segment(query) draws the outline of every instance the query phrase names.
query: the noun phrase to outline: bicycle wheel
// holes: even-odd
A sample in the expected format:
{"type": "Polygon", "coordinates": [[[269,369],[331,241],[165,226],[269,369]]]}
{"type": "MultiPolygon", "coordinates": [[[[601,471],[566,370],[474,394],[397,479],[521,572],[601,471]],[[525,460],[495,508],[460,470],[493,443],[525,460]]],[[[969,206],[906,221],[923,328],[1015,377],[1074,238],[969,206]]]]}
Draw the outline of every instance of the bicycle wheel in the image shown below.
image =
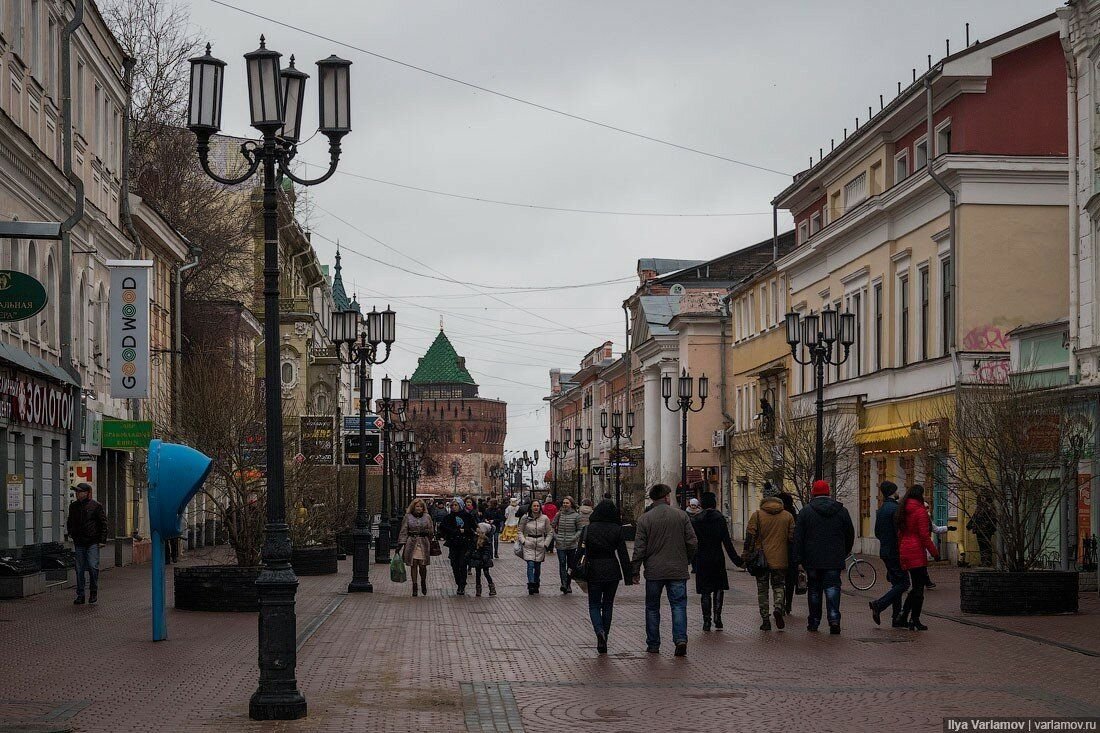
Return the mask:
{"type": "Polygon", "coordinates": [[[857,589],[862,590],[868,590],[872,588],[877,581],[877,571],[873,565],[865,560],[857,559],[848,567],[848,578],[851,585],[857,589]]]}

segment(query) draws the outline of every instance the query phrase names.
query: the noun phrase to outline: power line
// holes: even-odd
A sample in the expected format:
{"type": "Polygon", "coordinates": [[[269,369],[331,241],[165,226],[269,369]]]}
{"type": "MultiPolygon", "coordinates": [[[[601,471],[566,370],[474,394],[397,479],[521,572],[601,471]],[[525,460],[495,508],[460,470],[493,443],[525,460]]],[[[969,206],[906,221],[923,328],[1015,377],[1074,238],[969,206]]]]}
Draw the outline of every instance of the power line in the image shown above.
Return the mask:
{"type": "MultiPolygon", "coordinates": [[[[561,212],[601,215],[610,215],[634,217],[708,218],[771,215],[772,211],[752,212],[712,213],[637,212],[575,208],[515,202],[462,194],[426,188],[368,176],[349,171],[338,169],[337,174],[370,182],[378,183],[409,190],[453,198],[512,207],[561,212]]],[[[326,168],[318,164],[303,160],[301,163],[326,168]]]]}
{"type": "Polygon", "coordinates": [[[696,148],[641,133],[555,108],[502,92],[406,62],[312,31],[242,8],[222,0],[211,0],[213,3],[285,28],[289,29],[357,51],[366,55],[470,88],[550,113],[670,147],[754,169],[787,177],[791,174],[764,166],[712,153],[696,148]]]}

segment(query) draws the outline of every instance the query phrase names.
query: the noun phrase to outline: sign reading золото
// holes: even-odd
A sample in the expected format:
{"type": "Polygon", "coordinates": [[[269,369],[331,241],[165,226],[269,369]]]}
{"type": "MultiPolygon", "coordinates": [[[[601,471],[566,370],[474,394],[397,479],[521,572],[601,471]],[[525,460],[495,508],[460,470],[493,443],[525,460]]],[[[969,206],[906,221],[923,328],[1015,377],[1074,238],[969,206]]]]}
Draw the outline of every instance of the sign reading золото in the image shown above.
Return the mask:
{"type": "Polygon", "coordinates": [[[111,397],[140,399],[149,397],[150,351],[150,324],[149,281],[153,262],[149,260],[111,260],[106,263],[111,271],[108,317],[111,389],[111,397]]]}

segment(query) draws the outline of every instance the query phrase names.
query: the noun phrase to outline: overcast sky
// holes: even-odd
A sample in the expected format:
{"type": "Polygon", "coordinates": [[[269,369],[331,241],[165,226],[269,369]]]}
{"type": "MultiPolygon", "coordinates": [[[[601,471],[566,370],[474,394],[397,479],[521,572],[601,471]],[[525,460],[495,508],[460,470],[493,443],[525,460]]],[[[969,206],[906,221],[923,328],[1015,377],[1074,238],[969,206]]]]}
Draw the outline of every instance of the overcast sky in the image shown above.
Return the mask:
{"type": "MultiPolygon", "coordinates": [[[[343,244],[346,286],[367,306],[389,304],[398,312],[398,340],[393,358],[376,371],[397,379],[412,372],[442,323],[486,396],[509,402],[508,449],[539,449],[548,434],[548,369],[575,369],[583,354],[608,339],[623,348],[622,300],[632,292],[636,260],[641,257],[712,258],[771,236],[770,199],[831,140],[897,92],[897,84],[943,55],[947,37],[956,52],[964,46],[964,24],[970,22],[971,38],[984,40],[1051,12],[1058,4],[1033,0],[809,2],[675,1],[367,0],[226,0],[234,5],[302,29],[295,31],[207,0],[190,0],[192,20],[228,64],[224,121],[226,133],[248,135],[242,54],[257,47],[259,34],[316,80],[315,60],[334,54],[352,60],[352,132],[345,140],[340,174],[310,191],[316,204],[313,243],[322,260],[331,264],[337,239],[343,244]],[[786,174],[764,171],[651,142],[528,106],[368,55],[349,45],[559,110],[786,174]],[[543,206],[623,212],[725,216],[636,216],[549,211],[457,199],[379,184],[346,173],[470,196],[543,206]],[[616,284],[540,292],[514,292],[520,288],[585,284],[611,280],[616,284]]],[[[299,158],[312,163],[328,161],[324,139],[307,144],[299,158]]],[[[316,128],[315,85],[309,91],[303,129],[316,128]]]]}

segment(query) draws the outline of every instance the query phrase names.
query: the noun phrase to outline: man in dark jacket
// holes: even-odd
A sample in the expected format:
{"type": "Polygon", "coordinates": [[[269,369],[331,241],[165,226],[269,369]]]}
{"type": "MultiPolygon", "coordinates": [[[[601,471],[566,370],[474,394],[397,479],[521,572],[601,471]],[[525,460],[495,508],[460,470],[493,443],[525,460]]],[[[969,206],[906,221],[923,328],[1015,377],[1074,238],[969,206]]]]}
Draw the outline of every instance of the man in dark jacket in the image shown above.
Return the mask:
{"type": "Polygon", "coordinates": [[[825,596],[830,634],[840,634],[840,595],[841,573],[854,544],[855,532],[848,510],[839,502],[831,498],[831,489],[828,481],[818,480],[812,484],[812,499],[800,512],[796,523],[794,545],[795,558],[806,570],[808,581],[808,631],[816,632],[820,624],[822,612],[822,597],[825,596]]]}
{"type": "Polygon", "coordinates": [[[869,603],[873,619],[876,624],[881,624],[880,614],[888,607],[892,607],[893,627],[903,627],[907,625],[898,621],[902,605],[902,597],[909,587],[908,573],[901,568],[897,540],[897,530],[894,519],[899,505],[896,497],[897,487],[894,482],[884,481],[879,488],[884,500],[876,513],[874,532],[880,544],[879,554],[884,563],[890,588],[883,596],[869,603]]]}
{"type": "Polygon", "coordinates": [[[70,504],[67,521],[67,532],[74,544],[77,576],[75,605],[85,604],[85,570],[88,574],[90,595],[88,599],[91,604],[96,604],[98,599],[99,545],[106,543],[107,523],[103,506],[91,498],[92,487],[87,483],[81,482],[74,487],[76,500],[70,504]]]}

